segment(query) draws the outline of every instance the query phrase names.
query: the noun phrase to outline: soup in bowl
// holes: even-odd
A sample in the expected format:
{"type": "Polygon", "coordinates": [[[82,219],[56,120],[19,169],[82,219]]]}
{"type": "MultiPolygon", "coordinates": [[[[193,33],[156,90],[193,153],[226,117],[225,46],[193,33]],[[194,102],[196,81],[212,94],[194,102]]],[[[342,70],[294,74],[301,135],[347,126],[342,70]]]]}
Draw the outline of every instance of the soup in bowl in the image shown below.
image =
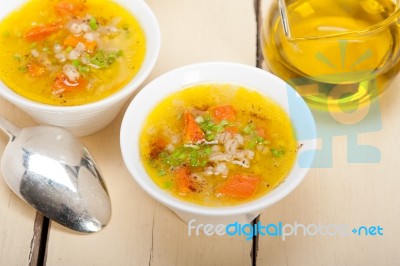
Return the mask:
{"type": "Polygon", "coordinates": [[[181,68],[168,73],[151,82],[134,98],[127,110],[121,128],[121,148],[125,163],[134,178],[142,188],[155,198],[169,207],[186,222],[192,219],[208,223],[249,222],[253,219],[265,208],[283,198],[301,182],[313,160],[316,136],[314,120],[308,107],[292,88],[277,77],[256,68],[232,63],[205,63],[181,68]]]}
{"type": "Polygon", "coordinates": [[[222,83],[201,83],[184,88],[171,95],[159,103],[149,115],[140,134],[139,144],[141,160],[148,174],[160,188],[183,200],[206,206],[227,206],[240,204],[261,197],[277,186],[292,168],[298,149],[289,117],[278,104],[254,90],[238,85],[222,83]]]}
{"type": "Polygon", "coordinates": [[[26,111],[40,122],[68,128],[80,135],[87,135],[100,129],[113,120],[123,103],[138,87],[148,75],[155,63],[158,54],[160,39],[157,21],[148,6],[142,1],[108,0],[104,1],[94,0],[34,0],[9,2],[0,3],[0,55],[3,60],[0,66],[0,94],[26,111]]]}

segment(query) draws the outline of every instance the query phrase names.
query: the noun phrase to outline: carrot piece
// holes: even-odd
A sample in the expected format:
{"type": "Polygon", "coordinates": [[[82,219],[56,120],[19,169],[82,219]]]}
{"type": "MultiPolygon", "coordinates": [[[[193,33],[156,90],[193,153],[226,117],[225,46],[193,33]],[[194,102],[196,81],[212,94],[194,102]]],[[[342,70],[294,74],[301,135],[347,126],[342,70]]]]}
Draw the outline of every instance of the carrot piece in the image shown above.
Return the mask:
{"type": "Polygon", "coordinates": [[[90,53],[93,53],[95,50],[97,46],[97,43],[93,41],[90,41],[86,39],[82,36],[76,36],[72,34],[69,34],[64,41],[64,46],[67,46],[76,47],[76,45],[80,42],[85,45],[86,50],[90,53]]]}
{"type": "Polygon", "coordinates": [[[205,134],[204,133],[191,114],[187,111],[184,112],[185,128],[185,136],[187,141],[192,142],[196,142],[201,140],[205,138],[205,134]]]}
{"type": "Polygon", "coordinates": [[[225,132],[228,132],[232,134],[236,134],[240,131],[239,130],[236,126],[231,125],[233,126],[226,126],[225,128],[225,132]]]}
{"type": "Polygon", "coordinates": [[[166,140],[163,138],[159,136],[158,135],[150,144],[150,152],[149,154],[151,159],[156,159],[168,144],[166,140]]]}
{"type": "Polygon", "coordinates": [[[176,169],[176,181],[179,194],[184,195],[192,191],[195,191],[194,183],[192,179],[190,178],[190,174],[188,168],[186,167],[179,167],[181,168],[176,169]]]}
{"type": "Polygon", "coordinates": [[[264,128],[258,127],[256,130],[257,135],[265,139],[267,136],[266,130],[264,128]]]}
{"type": "Polygon", "coordinates": [[[219,122],[223,120],[232,121],[234,121],[236,117],[236,112],[232,106],[230,105],[220,105],[222,106],[217,106],[212,109],[212,114],[215,119],[219,122]]]}
{"type": "Polygon", "coordinates": [[[73,1],[63,0],[54,5],[54,8],[56,12],[60,15],[65,15],[63,16],[70,15],[76,15],[83,11],[84,11],[85,7],[84,4],[76,1],[73,1]]]}
{"type": "Polygon", "coordinates": [[[79,41],[75,35],[70,34],[70,35],[67,36],[64,41],[64,45],[67,46],[75,47],[78,43],[79,41]]]}
{"type": "Polygon", "coordinates": [[[40,65],[33,62],[31,62],[27,65],[29,73],[34,77],[38,77],[44,74],[46,70],[43,66],[40,65]]]}
{"type": "Polygon", "coordinates": [[[255,192],[259,183],[261,181],[259,176],[251,174],[235,174],[232,176],[218,188],[217,188],[216,192],[227,196],[239,198],[248,198],[252,196],[255,192]]]}
{"type": "Polygon", "coordinates": [[[42,25],[33,27],[24,35],[25,39],[29,41],[40,41],[46,38],[54,33],[58,31],[62,28],[62,24],[58,23],[52,23],[50,24],[42,25]]]}
{"type": "Polygon", "coordinates": [[[84,78],[80,77],[76,82],[71,82],[64,73],[59,73],[56,77],[52,87],[53,91],[54,94],[58,94],[64,92],[69,92],[78,90],[82,90],[86,88],[87,82],[84,78]]]}

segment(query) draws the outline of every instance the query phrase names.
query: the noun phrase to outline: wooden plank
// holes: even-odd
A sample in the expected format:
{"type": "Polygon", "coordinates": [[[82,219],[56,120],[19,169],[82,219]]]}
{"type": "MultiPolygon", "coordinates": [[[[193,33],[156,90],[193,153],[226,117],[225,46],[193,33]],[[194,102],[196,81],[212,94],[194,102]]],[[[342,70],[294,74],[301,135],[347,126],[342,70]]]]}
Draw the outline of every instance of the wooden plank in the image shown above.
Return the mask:
{"type": "MultiPolygon", "coordinates": [[[[110,192],[113,208],[113,216],[110,224],[100,233],[86,236],[76,234],[52,223],[47,248],[46,261],[48,265],[251,265],[251,242],[243,238],[223,237],[188,236],[186,224],[182,222],[169,210],[152,199],[139,188],[129,175],[123,163],[119,148],[119,129],[123,113],[106,129],[94,135],[83,138],[83,142],[89,147],[100,165],[110,192]]],[[[234,6],[230,0],[173,0],[167,1],[149,0],[148,2],[159,20],[162,37],[162,46],[158,62],[149,80],[171,69],[188,64],[212,60],[225,60],[255,65],[256,57],[256,27],[252,1],[245,0],[235,1],[234,6]]]]}
{"type": "Polygon", "coordinates": [[[34,223],[34,227],[33,231],[34,235],[31,244],[31,250],[29,266],[41,265],[43,264],[46,245],[47,239],[49,219],[45,217],[40,213],[36,211],[36,215],[34,223]]]}
{"type": "MultiPolygon", "coordinates": [[[[398,238],[400,234],[398,224],[400,213],[400,200],[398,196],[400,191],[400,179],[398,178],[400,169],[400,161],[398,154],[400,127],[398,116],[400,109],[398,102],[400,95],[398,88],[400,84],[399,77],[387,92],[383,94],[379,101],[381,110],[370,118],[372,123],[378,123],[382,120],[383,128],[374,132],[361,133],[357,137],[359,143],[374,146],[380,150],[382,158],[379,164],[351,164],[347,162],[347,146],[349,142],[346,136],[338,136],[333,138],[333,167],[312,169],[302,184],[291,194],[283,200],[265,211],[261,217],[261,221],[264,225],[279,222],[292,224],[296,223],[309,224],[347,224],[350,236],[306,236],[300,235],[290,237],[284,241],[278,237],[264,236],[260,237],[257,261],[258,265],[291,266],[336,265],[400,265],[400,255],[398,251],[398,238]],[[384,236],[357,236],[350,232],[353,227],[363,226],[383,226],[384,236]]],[[[265,5],[269,4],[269,0],[263,0],[261,10],[265,10],[265,5]]],[[[320,125],[325,121],[317,120],[320,125]]]]}
{"type": "MultiPolygon", "coordinates": [[[[11,191],[0,173],[0,265],[35,265],[37,258],[39,248],[41,228],[40,214],[37,218],[35,226],[35,221],[36,211],[23,201],[11,191]]],[[[0,115],[6,118],[18,126],[22,127],[34,125],[34,122],[24,113],[2,98],[0,98],[0,115]]],[[[8,142],[8,138],[4,134],[0,134],[0,158],[2,156],[4,149],[8,142]]]]}

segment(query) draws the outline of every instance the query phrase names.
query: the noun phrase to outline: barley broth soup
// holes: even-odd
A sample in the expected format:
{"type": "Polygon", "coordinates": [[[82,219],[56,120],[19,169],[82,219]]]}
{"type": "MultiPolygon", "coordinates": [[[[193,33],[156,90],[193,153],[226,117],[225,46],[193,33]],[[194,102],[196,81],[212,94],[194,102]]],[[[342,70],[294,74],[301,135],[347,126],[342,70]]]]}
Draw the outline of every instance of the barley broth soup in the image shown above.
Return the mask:
{"type": "Polygon", "coordinates": [[[297,151],[297,144],[289,117],[281,107],[271,100],[252,90],[238,85],[218,83],[191,86],[166,98],[153,109],[146,120],[140,136],[140,152],[145,169],[159,187],[184,200],[206,206],[217,206],[236,205],[263,196],[279,184],[285,177],[293,166],[297,151]]]}
{"type": "Polygon", "coordinates": [[[0,79],[9,87],[17,93],[31,100],[42,103],[54,105],[80,105],[100,100],[118,91],[130,81],[139,70],[145,55],[145,36],[137,20],[124,8],[109,0],[30,0],[19,9],[7,16],[0,24],[0,57],[2,61],[0,65],[0,79]]]}

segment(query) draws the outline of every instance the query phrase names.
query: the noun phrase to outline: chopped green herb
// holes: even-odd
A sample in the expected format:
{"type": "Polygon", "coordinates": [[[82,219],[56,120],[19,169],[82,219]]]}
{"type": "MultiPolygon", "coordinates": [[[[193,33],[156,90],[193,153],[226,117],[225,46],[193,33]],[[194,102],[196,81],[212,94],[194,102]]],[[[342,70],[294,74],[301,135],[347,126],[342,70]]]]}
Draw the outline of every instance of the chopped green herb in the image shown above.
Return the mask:
{"type": "Polygon", "coordinates": [[[99,67],[100,68],[107,68],[119,57],[123,55],[123,51],[122,50],[114,51],[116,52],[111,52],[107,54],[105,54],[103,50],[98,50],[100,51],[96,52],[90,60],[91,63],[99,67]]]}
{"type": "Polygon", "coordinates": [[[200,157],[199,162],[199,166],[202,167],[206,166],[207,162],[208,164],[209,159],[209,155],[210,155],[212,151],[211,147],[207,146],[209,147],[207,147],[203,149],[199,152],[200,157]]]}
{"type": "Polygon", "coordinates": [[[253,131],[254,133],[254,131],[256,127],[253,123],[251,123],[247,124],[243,129],[242,132],[247,135],[250,135],[253,131]]]}
{"type": "Polygon", "coordinates": [[[205,117],[207,118],[203,118],[203,122],[202,122],[199,124],[202,130],[205,131],[210,131],[213,126],[215,125],[211,120],[209,117],[205,117]]]}
{"type": "Polygon", "coordinates": [[[278,158],[283,156],[284,155],[286,151],[285,152],[285,147],[280,147],[278,149],[274,148],[271,148],[271,152],[274,157],[278,158]]]}
{"type": "Polygon", "coordinates": [[[21,62],[22,58],[23,57],[19,54],[14,54],[14,58],[16,61],[21,62]]]}
{"type": "Polygon", "coordinates": [[[164,169],[160,169],[158,172],[158,176],[165,176],[166,175],[166,171],[164,169]]]}
{"type": "Polygon", "coordinates": [[[203,122],[199,123],[201,129],[205,132],[207,141],[211,141],[214,140],[217,134],[222,132],[224,131],[224,127],[228,125],[230,123],[226,120],[223,120],[217,125],[212,121],[210,117],[205,117],[204,119],[203,117],[203,122]]]}
{"type": "Polygon", "coordinates": [[[257,137],[256,140],[257,144],[263,144],[265,140],[263,137],[257,137]]]}
{"type": "Polygon", "coordinates": [[[20,71],[26,73],[28,70],[27,66],[19,66],[18,69],[20,71]]]}
{"type": "Polygon", "coordinates": [[[189,157],[189,162],[192,167],[203,167],[207,164],[209,155],[211,154],[211,147],[204,147],[203,145],[203,148],[199,150],[194,150],[190,152],[189,157]]]}
{"type": "Polygon", "coordinates": [[[90,72],[90,68],[87,66],[78,65],[77,68],[78,71],[83,74],[88,73],[90,72]]]}
{"type": "Polygon", "coordinates": [[[101,68],[105,68],[108,67],[104,53],[101,49],[100,51],[96,52],[90,60],[91,63],[101,68]]]}
{"type": "Polygon", "coordinates": [[[123,50],[117,50],[119,51],[110,52],[108,56],[109,58],[113,58],[115,59],[123,55],[123,50]]]}
{"type": "Polygon", "coordinates": [[[94,31],[98,29],[98,26],[97,21],[95,17],[91,17],[89,21],[89,25],[92,30],[94,31]]]}
{"type": "Polygon", "coordinates": [[[108,55],[107,60],[110,66],[115,60],[123,55],[123,51],[121,50],[119,50],[115,52],[110,52],[108,55]]]}
{"type": "Polygon", "coordinates": [[[131,37],[131,32],[128,25],[127,26],[126,24],[122,26],[122,28],[125,32],[125,36],[127,39],[131,37]]]}
{"type": "Polygon", "coordinates": [[[214,133],[210,132],[206,132],[206,134],[205,138],[207,141],[211,141],[215,140],[216,136],[214,133]]]}
{"type": "Polygon", "coordinates": [[[73,47],[69,46],[66,48],[66,52],[68,53],[72,51],[73,49],[73,47]]]}
{"type": "Polygon", "coordinates": [[[72,66],[73,64],[76,68],[77,67],[81,64],[79,60],[76,59],[72,61],[72,66]]]}
{"type": "Polygon", "coordinates": [[[166,189],[170,189],[172,186],[172,182],[169,180],[164,183],[164,188],[166,189]]]}
{"type": "Polygon", "coordinates": [[[37,47],[37,43],[35,42],[34,42],[30,44],[30,47],[31,49],[37,47]]]}
{"type": "Polygon", "coordinates": [[[257,144],[256,140],[253,139],[249,141],[246,146],[247,146],[248,149],[253,150],[254,150],[257,144]]]}
{"type": "Polygon", "coordinates": [[[205,167],[207,164],[208,160],[207,159],[203,159],[199,162],[199,166],[201,167],[205,167]]]}
{"type": "Polygon", "coordinates": [[[190,164],[192,167],[196,167],[199,166],[199,153],[195,150],[193,150],[189,155],[190,164]]]}
{"type": "Polygon", "coordinates": [[[206,154],[204,155],[210,155],[212,152],[212,147],[210,146],[206,146],[206,148],[202,151],[206,154]]]}
{"type": "Polygon", "coordinates": [[[181,147],[172,152],[172,153],[164,158],[163,157],[163,161],[164,163],[174,167],[181,165],[186,159],[188,155],[187,153],[187,149],[185,147],[181,147]]]}
{"type": "Polygon", "coordinates": [[[212,129],[214,132],[219,133],[223,132],[224,130],[224,126],[227,124],[223,125],[221,121],[221,124],[213,126],[212,129]]]}
{"type": "Polygon", "coordinates": [[[208,161],[208,158],[212,151],[211,147],[207,145],[195,145],[197,146],[183,147],[185,146],[175,149],[170,155],[166,152],[160,153],[159,158],[161,158],[163,163],[168,165],[174,167],[182,165],[186,163],[193,167],[202,167],[206,165],[208,161]]]}

